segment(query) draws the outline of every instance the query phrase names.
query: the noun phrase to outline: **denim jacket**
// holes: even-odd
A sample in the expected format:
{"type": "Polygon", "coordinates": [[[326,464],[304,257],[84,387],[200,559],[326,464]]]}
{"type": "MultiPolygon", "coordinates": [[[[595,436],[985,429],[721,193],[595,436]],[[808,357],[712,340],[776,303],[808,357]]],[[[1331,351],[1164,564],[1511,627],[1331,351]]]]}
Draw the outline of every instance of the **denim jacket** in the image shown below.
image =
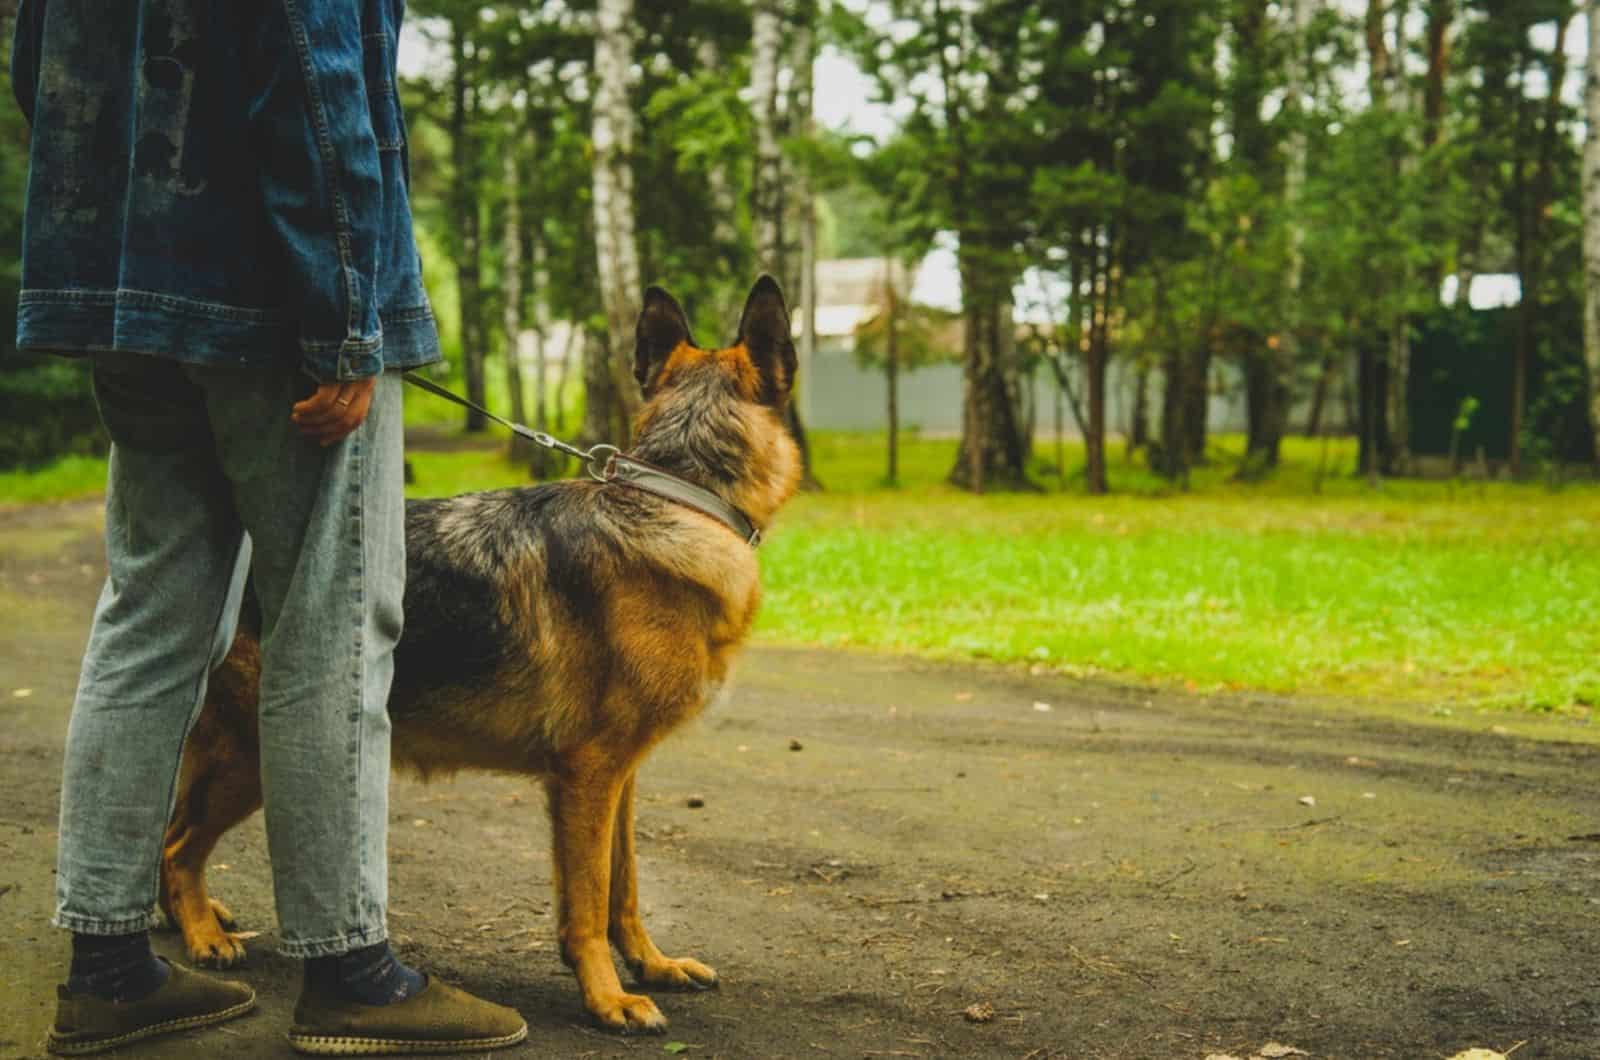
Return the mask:
{"type": "Polygon", "coordinates": [[[395,87],[395,53],[404,0],[22,0],[13,50],[14,89],[32,130],[24,225],[18,347],[74,355],[109,350],[151,354],[197,363],[293,361],[318,381],[350,379],[439,359],[437,332],[422,283],[409,203],[405,130],[395,87]]]}

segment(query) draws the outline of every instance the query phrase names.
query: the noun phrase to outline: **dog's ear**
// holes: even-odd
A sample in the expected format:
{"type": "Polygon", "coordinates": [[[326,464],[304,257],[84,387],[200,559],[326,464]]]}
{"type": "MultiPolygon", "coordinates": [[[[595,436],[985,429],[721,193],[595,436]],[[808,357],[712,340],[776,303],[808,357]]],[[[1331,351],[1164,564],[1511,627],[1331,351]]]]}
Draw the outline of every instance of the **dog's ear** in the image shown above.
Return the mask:
{"type": "Polygon", "coordinates": [[[790,395],[797,366],[797,358],[792,336],[790,320],[780,288],[770,275],[763,274],[753,286],[741,316],[737,341],[745,346],[761,380],[761,401],[766,404],[780,408],[790,395]]]}
{"type": "Polygon", "coordinates": [[[694,344],[686,316],[677,301],[664,289],[653,285],[646,289],[636,330],[636,346],[634,358],[634,374],[644,392],[648,395],[656,378],[672,352],[682,343],[694,344]]]}

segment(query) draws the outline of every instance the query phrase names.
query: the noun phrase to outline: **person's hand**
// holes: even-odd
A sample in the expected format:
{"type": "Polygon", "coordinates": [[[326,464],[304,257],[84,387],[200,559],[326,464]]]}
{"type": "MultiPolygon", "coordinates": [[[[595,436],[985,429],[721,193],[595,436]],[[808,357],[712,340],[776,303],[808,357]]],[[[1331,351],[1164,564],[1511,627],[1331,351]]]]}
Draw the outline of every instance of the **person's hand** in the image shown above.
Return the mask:
{"type": "Polygon", "coordinates": [[[368,413],[376,384],[376,376],[342,382],[321,383],[311,396],[293,406],[290,418],[306,436],[325,446],[336,444],[362,424],[368,413]]]}

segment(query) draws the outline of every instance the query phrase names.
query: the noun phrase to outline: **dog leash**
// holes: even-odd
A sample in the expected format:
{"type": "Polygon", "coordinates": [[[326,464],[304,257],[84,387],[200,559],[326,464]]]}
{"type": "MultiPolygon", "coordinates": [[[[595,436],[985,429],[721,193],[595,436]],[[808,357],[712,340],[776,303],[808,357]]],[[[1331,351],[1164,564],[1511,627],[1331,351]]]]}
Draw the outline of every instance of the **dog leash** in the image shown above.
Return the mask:
{"type": "Polygon", "coordinates": [[[758,547],[762,537],[761,531],[747,515],[710,491],[672,473],[623,453],[614,445],[600,443],[586,450],[562,441],[545,432],[534,430],[501,417],[444,387],[408,371],[402,375],[406,381],[430,393],[477,412],[512,431],[516,435],[541,446],[576,458],[583,462],[590,477],[603,484],[618,483],[648,492],[705,514],[726,526],[753,548],[758,547]]]}

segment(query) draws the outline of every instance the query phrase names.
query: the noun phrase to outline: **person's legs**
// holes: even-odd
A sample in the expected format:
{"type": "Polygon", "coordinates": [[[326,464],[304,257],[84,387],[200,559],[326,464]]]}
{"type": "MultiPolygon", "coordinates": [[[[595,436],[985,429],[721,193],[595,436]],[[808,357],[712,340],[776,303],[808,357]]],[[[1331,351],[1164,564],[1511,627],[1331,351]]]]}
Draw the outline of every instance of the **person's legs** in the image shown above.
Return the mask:
{"type": "Polygon", "coordinates": [[[204,389],[220,458],[238,512],[254,543],[253,576],[263,615],[260,708],[262,785],[283,952],[305,958],[332,956],[384,942],[387,871],[386,843],[389,724],[386,707],[394,646],[399,637],[405,564],[400,381],[395,373],[380,379],[365,423],[343,441],[325,448],[305,438],[289,418],[290,406],[310,388],[290,369],[189,368],[189,377],[204,389]]]}
{"type": "Polygon", "coordinates": [[[215,461],[201,398],[174,366],[149,358],[103,358],[95,364],[95,389],[101,415],[113,442],[108,479],[106,526],[107,578],[95,613],[69,726],[64,764],[54,924],[73,930],[72,964],[46,1044],[53,1053],[90,1053],[162,1033],[231,1019],[252,1010],[256,998],[248,986],[178,970],[153,957],[147,936],[157,895],[161,838],[171,811],[182,744],[202,702],[215,644],[231,638],[247,549],[215,461]]]}
{"type": "Polygon", "coordinates": [[[62,792],[55,923],[82,935],[126,935],[148,930],[157,895],[160,843],[170,812],[182,743],[203,699],[208,666],[219,625],[232,624],[224,609],[243,536],[215,460],[199,395],[174,367],[148,357],[96,364],[96,397],[113,444],[109,467],[106,521],[107,578],[95,613],[68,731],[62,792]]]}
{"type": "Polygon", "coordinates": [[[342,441],[324,448],[306,439],[288,418],[291,405],[307,387],[288,374],[209,367],[189,372],[206,390],[221,461],[254,546],[253,575],[263,614],[259,718],[262,785],[283,952],[306,958],[304,986],[288,1041],[298,1052],[327,1055],[483,1050],[523,1041],[527,1027],[518,1013],[427,979],[397,961],[386,943],[388,720],[387,699],[400,628],[405,569],[401,380],[397,372],[379,378],[365,422],[342,441]]]}
{"type": "MultiPolygon", "coordinates": [[[[159,841],[171,808],[179,751],[203,695],[210,659],[233,619],[229,575],[240,552],[241,523],[254,537],[252,571],[262,609],[261,768],[269,840],[284,951],[307,958],[306,988],[297,1007],[289,1044],[301,1052],[339,1055],[497,1048],[523,1040],[528,1029],[518,1014],[422,977],[395,960],[385,940],[388,719],[385,705],[400,626],[405,562],[399,376],[381,378],[366,422],[342,442],[324,449],[303,437],[288,416],[306,386],[289,369],[183,368],[181,386],[160,386],[127,402],[132,422],[156,425],[137,457],[118,438],[108,530],[112,575],[98,612],[75,719],[63,804],[63,894],[57,921],[82,932],[101,967],[128,962],[120,947],[109,955],[90,934],[143,936],[156,895],[159,841]],[[192,396],[203,391],[203,433],[142,413],[161,395],[192,396]]],[[[165,982],[140,999],[69,990],[60,996],[49,1048],[77,1054],[240,1015],[255,1004],[250,988],[160,965],[165,982]]]]}

